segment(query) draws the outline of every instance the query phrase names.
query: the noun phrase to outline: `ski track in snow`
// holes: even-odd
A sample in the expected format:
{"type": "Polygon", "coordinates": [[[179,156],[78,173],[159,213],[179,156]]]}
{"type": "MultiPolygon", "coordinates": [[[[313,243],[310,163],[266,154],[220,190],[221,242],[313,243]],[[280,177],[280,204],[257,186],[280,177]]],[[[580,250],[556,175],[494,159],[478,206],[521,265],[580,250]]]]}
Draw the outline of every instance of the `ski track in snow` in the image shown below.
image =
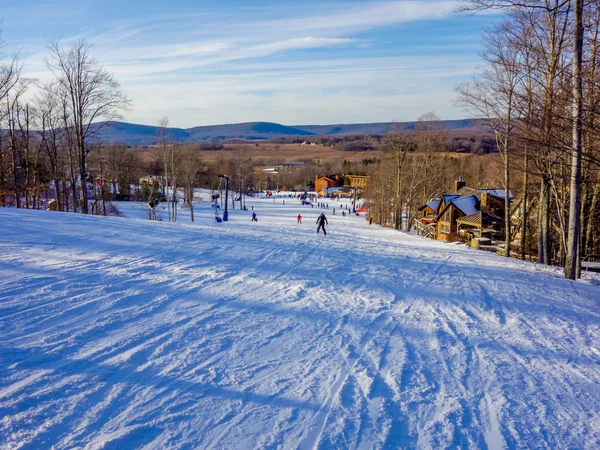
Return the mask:
{"type": "Polygon", "coordinates": [[[198,204],[193,225],[182,211],[176,224],[143,220],[145,210],[135,203],[118,205],[127,218],[104,218],[47,212],[0,209],[3,242],[0,256],[0,449],[243,448],[367,449],[418,448],[598,448],[600,444],[600,291],[596,277],[575,283],[563,280],[558,270],[416,237],[367,224],[363,218],[328,215],[330,235],[315,235],[318,208],[304,208],[294,200],[252,200],[260,222],[250,223],[251,212],[231,211],[229,223],[215,224],[207,204],[198,204]],[[305,224],[294,223],[299,211],[305,224]]]}

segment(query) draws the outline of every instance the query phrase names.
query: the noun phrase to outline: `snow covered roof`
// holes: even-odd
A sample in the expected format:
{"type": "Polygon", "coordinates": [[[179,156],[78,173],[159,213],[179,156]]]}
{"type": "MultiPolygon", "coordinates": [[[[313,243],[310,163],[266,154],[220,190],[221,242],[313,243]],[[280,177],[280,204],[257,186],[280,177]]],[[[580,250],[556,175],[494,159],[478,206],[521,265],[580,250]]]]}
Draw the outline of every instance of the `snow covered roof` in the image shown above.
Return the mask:
{"type": "Polygon", "coordinates": [[[478,201],[476,196],[470,196],[466,197],[454,198],[451,202],[453,204],[464,214],[468,216],[479,212],[479,209],[477,207],[477,201],[478,201]]]}
{"type": "MultiPolygon", "coordinates": [[[[475,195],[479,196],[483,193],[494,196],[501,199],[504,199],[506,194],[506,189],[488,188],[473,188],[464,186],[456,193],[462,196],[466,196],[475,195]]],[[[512,199],[514,198],[511,192],[509,190],[509,198],[512,199]]]]}
{"type": "Polygon", "coordinates": [[[326,194],[328,195],[335,192],[342,192],[347,193],[351,190],[349,188],[345,187],[333,187],[329,188],[325,188],[320,191],[327,193],[326,194]]]}
{"type": "MultiPolygon", "coordinates": [[[[492,195],[499,198],[504,199],[505,199],[506,194],[506,190],[504,189],[478,189],[479,192],[487,193],[488,195],[492,195]]],[[[509,199],[514,199],[513,195],[509,190],[509,199]]]]}

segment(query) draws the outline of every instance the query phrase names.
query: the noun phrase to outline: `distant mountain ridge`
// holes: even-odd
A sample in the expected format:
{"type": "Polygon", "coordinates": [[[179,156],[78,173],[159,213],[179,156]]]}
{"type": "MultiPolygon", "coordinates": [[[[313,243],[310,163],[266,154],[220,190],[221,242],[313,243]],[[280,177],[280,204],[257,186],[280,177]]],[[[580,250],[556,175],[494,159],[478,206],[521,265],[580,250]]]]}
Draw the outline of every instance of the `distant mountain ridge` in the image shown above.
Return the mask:
{"type": "MultiPolygon", "coordinates": [[[[181,143],[212,142],[240,139],[245,140],[265,140],[274,138],[347,135],[360,134],[386,134],[399,125],[409,130],[413,129],[417,122],[406,122],[402,123],[392,122],[352,124],[317,125],[307,125],[289,126],[268,122],[250,122],[244,123],[191,127],[186,129],[180,128],[167,128],[166,132],[170,139],[181,143]]],[[[114,143],[118,142],[128,145],[149,145],[156,144],[159,140],[158,127],[154,126],[134,124],[114,121],[116,122],[105,122],[97,124],[97,137],[100,141],[114,143]]],[[[480,121],[474,120],[465,120],[454,120],[442,121],[443,127],[448,130],[481,129],[480,121]]]]}

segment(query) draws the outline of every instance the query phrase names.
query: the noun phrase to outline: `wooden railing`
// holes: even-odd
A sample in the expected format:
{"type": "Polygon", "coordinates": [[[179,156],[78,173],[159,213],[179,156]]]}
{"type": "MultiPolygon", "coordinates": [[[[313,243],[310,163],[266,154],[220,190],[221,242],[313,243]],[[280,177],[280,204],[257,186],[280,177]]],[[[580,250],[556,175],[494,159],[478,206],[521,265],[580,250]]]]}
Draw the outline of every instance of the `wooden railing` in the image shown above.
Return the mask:
{"type": "Polygon", "coordinates": [[[436,228],[437,228],[435,224],[423,224],[419,219],[414,219],[413,224],[414,229],[416,230],[418,235],[429,238],[435,239],[436,235],[436,228]]]}

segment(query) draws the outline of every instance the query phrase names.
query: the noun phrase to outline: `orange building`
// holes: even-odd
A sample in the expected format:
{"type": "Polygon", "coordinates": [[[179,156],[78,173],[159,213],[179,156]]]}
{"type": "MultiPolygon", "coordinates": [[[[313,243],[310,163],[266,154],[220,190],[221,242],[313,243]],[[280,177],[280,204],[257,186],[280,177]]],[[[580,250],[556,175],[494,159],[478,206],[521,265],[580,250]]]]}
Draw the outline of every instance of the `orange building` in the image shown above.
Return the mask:
{"type": "Polygon", "coordinates": [[[338,187],[340,186],[340,181],[343,185],[343,175],[337,174],[326,176],[325,175],[321,176],[315,176],[315,192],[319,192],[323,191],[327,188],[338,187]]]}
{"type": "Polygon", "coordinates": [[[350,181],[350,186],[353,187],[359,188],[359,190],[365,188],[370,178],[367,176],[352,175],[338,174],[331,175],[327,175],[317,176],[315,179],[315,191],[318,192],[324,191],[328,188],[340,187],[344,185],[344,179],[347,177],[350,181]]]}

